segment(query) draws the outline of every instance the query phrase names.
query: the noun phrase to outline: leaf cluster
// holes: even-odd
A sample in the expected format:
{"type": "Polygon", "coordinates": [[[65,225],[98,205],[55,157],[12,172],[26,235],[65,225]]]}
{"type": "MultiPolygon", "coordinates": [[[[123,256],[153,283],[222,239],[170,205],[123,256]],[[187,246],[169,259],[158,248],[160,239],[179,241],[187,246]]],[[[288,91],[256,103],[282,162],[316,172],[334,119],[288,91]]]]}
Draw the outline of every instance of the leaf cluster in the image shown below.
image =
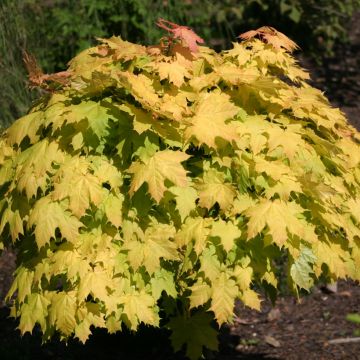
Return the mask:
{"type": "Polygon", "coordinates": [[[221,53],[189,41],[188,32],[168,36],[172,41],[146,47],[117,38],[99,39],[100,44],[81,53],[70,62],[67,82],[41,99],[28,114],[15,122],[0,138],[0,225],[1,245],[17,247],[19,256],[15,279],[7,298],[15,295],[11,315],[20,317],[19,329],[25,334],[38,324],[48,340],[56,330],[64,339],[74,335],[84,343],[91,333],[91,326],[107,328],[110,333],[120,331],[123,326],[135,331],[140,323],[171,328],[174,349],[179,350],[186,344],[187,355],[194,359],[200,357],[203,345],[216,350],[217,343],[213,320],[219,325],[232,321],[234,301],[238,299],[248,306],[259,310],[261,303],[259,286],[271,294],[277,291],[278,280],[275,274],[275,260],[286,255],[290,284],[294,290],[309,290],[318,277],[360,279],[360,159],[359,134],[347,122],[340,110],[331,107],[322,93],[307,83],[308,76],[287,50],[292,42],[282,34],[270,28],[262,28],[243,36],[246,40],[221,53]]]}

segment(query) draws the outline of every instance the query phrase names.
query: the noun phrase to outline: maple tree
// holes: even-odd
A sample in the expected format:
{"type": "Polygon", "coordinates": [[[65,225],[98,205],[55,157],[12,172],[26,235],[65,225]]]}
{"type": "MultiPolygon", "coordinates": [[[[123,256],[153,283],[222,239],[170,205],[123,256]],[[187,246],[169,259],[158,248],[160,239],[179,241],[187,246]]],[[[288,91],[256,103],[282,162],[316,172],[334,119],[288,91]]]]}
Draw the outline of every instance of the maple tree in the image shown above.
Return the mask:
{"type": "Polygon", "coordinates": [[[274,261],[286,254],[290,282],[294,290],[309,289],[320,276],[330,279],[345,278],[360,279],[360,137],[339,109],[332,108],[322,93],[308,84],[308,73],[299,67],[289,51],[296,45],[272,28],[263,28],[243,35],[244,41],[221,53],[196,44],[202,42],[189,29],[160,19],[160,25],[169,31],[168,38],[158,46],[144,47],[115,37],[100,40],[100,45],[84,51],[71,60],[65,82],[41,74],[37,84],[50,91],[24,116],[3,133],[0,139],[0,222],[1,246],[15,246],[18,250],[18,267],[7,299],[13,299],[12,315],[20,317],[19,329],[22,333],[31,332],[36,323],[40,326],[47,341],[56,330],[64,339],[74,335],[84,343],[91,333],[90,326],[107,328],[110,333],[120,331],[124,325],[135,331],[140,324],[169,327],[174,350],[184,349],[190,359],[200,358],[204,346],[214,350],[218,346],[213,320],[219,325],[232,321],[235,298],[254,309],[260,309],[261,298],[257,289],[276,290],[278,285],[274,261]]]}

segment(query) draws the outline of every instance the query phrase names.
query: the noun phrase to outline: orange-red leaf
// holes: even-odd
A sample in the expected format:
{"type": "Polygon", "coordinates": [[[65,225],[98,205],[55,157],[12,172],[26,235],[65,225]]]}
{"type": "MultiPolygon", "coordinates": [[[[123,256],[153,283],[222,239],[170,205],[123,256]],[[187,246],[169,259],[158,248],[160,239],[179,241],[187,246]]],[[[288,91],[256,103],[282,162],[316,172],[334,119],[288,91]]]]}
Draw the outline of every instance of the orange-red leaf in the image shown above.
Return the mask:
{"type": "Polygon", "coordinates": [[[172,33],[174,39],[179,39],[189,48],[191,52],[196,53],[198,50],[198,43],[200,44],[204,43],[204,40],[196,34],[193,30],[186,26],[181,26],[161,18],[158,21],[157,25],[162,28],[172,33]]]}

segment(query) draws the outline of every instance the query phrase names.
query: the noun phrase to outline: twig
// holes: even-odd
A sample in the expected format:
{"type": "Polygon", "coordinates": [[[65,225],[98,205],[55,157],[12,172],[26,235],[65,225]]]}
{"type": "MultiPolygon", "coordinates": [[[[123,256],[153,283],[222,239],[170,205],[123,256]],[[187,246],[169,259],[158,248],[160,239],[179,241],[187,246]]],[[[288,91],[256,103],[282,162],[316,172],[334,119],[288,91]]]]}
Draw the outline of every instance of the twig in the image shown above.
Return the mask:
{"type": "Polygon", "coordinates": [[[331,340],[328,341],[328,344],[343,344],[347,343],[360,342],[360,337],[353,337],[351,338],[339,338],[331,340]]]}

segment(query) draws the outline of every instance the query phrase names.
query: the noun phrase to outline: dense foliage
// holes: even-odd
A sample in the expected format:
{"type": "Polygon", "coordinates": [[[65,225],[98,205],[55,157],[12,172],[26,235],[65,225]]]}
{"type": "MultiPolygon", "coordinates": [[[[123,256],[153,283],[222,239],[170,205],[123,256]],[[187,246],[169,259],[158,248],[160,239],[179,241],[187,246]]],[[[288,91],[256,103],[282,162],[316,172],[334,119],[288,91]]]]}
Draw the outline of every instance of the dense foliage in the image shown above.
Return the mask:
{"type": "Polygon", "coordinates": [[[161,30],[152,27],[157,17],[166,17],[177,23],[185,23],[198,30],[209,44],[215,46],[217,50],[228,48],[235,37],[250,28],[256,28],[263,25],[276,26],[280,31],[284,31],[297,41],[303,50],[313,57],[320,58],[331,54],[335,44],[345,41],[347,33],[346,27],[353,12],[360,7],[360,0],[226,0],[222,1],[200,0],[177,1],[171,0],[54,0],[50,1],[28,0],[2,0],[0,7],[0,33],[2,38],[0,44],[0,76],[3,80],[0,84],[0,91],[2,95],[0,99],[0,126],[6,126],[14,120],[24,114],[31,101],[38,94],[32,94],[24,88],[25,74],[22,64],[22,50],[25,49],[36,56],[44,69],[48,72],[58,71],[66,66],[67,61],[80,51],[94,44],[96,36],[110,36],[117,33],[130,41],[147,45],[157,42],[161,35],[161,30]]]}
{"type": "Polygon", "coordinates": [[[31,79],[49,93],[32,108],[29,114],[18,120],[4,133],[0,141],[0,231],[2,244],[18,248],[18,268],[8,299],[14,297],[12,316],[20,316],[20,332],[31,332],[35,324],[39,324],[46,340],[57,330],[63,339],[73,335],[85,343],[93,326],[107,328],[109,332],[120,331],[123,325],[135,331],[140,323],[172,329],[172,346],[179,351],[186,344],[186,354],[193,359],[199,358],[203,346],[216,350],[217,343],[213,320],[219,325],[232,320],[235,298],[253,308],[260,309],[259,290],[272,295],[279,285],[274,266],[276,259],[287,257],[289,281],[295,291],[309,289],[320,276],[330,279],[345,278],[360,279],[360,158],[359,134],[349,125],[341,112],[331,107],[320,91],[307,85],[308,74],[299,67],[290,53],[297,46],[280,32],[266,27],[242,35],[243,41],[220,53],[199,44],[203,41],[187,28],[160,19],[158,25],[169,32],[157,46],[144,47],[115,37],[100,40],[100,44],[81,53],[71,61],[68,72],[49,77],[38,73],[31,79]]]}

